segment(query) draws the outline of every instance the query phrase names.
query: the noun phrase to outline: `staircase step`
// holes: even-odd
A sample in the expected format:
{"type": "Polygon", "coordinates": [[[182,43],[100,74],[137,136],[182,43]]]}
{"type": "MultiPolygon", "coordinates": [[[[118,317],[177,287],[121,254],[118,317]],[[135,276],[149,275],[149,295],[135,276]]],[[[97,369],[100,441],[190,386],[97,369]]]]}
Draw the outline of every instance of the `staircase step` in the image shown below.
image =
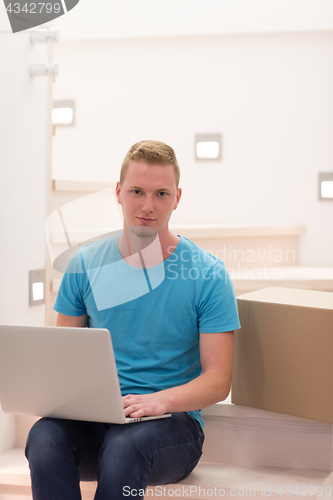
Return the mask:
{"type": "Polygon", "coordinates": [[[225,464],[212,464],[200,462],[191,474],[183,480],[176,483],[147,489],[145,498],[170,497],[184,499],[188,498],[202,500],[214,499],[228,497],[239,499],[254,497],[263,499],[267,497],[273,500],[280,500],[289,497],[295,499],[301,497],[313,500],[333,498],[332,494],[333,488],[333,474],[329,471],[310,470],[272,467],[244,466],[225,464]]]}
{"type": "Polygon", "coordinates": [[[203,410],[202,414],[205,422],[205,440],[203,456],[204,461],[214,463],[298,468],[321,470],[332,470],[333,455],[332,451],[333,437],[333,425],[329,424],[256,409],[232,404],[217,404],[203,410]]]}
{"type": "MultiPolygon", "coordinates": [[[[333,498],[333,474],[329,471],[310,470],[281,467],[247,466],[224,464],[213,464],[201,461],[194,471],[185,479],[176,483],[163,486],[148,487],[145,498],[156,499],[162,497],[171,497],[179,499],[206,500],[213,498],[230,497],[237,499],[245,497],[269,498],[273,500],[284,500],[288,497],[294,498],[303,497],[309,500],[328,500],[333,498]]],[[[30,477],[28,466],[23,449],[11,449],[0,455],[0,500],[31,500],[30,477]]],[[[96,483],[81,483],[82,496],[83,500],[93,500],[96,483]]],[[[124,500],[128,490],[124,489],[124,500]]]]}
{"type": "MultiPolygon", "coordinates": [[[[194,471],[185,479],[173,485],[159,486],[147,489],[146,498],[174,497],[180,500],[188,498],[204,500],[213,497],[229,496],[236,499],[246,496],[269,497],[273,500],[288,500],[283,497],[305,497],[312,500],[333,500],[332,447],[333,425],[231,404],[217,404],[203,410],[206,437],[202,459],[194,471]]],[[[21,447],[9,450],[0,455],[0,500],[31,500],[30,475],[28,464],[24,454],[24,445],[27,433],[34,421],[34,417],[17,417],[18,439],[21,447]]],[[[96,484],[81,482],[82,500],[93,500],[96,484]]]]}
{"type": "MultiPolygon", "coordinates": [[[[30,477],[30,472],[28,463],[25,457],[23,448],[13,448],[0,455],[0,500],[32,500],[30,477]]],[[[96,482],[81,482],[82,500],[93,500],[96,488],[96,482]]]]}
{"type": "MultiPolygon", "coordinates": [[[[214,405],[203,410],[202,414],[205,422],[205,440],[203,456],[203,460],[210,463],[238,464],[243,465],[285,467],[325,470],[332,470],[333,456],[333,425],[242,406],[222,403],[214,405]]],[[[36,418],[28,416],[16,416],[16,447],[24,448],[28,433],[36,418]]]]}
{"type": "Polygon", "coordinates": [[[14,448],[4,452],[0,456],[0,485],[8,485],[25,486],[30,485],[30,473],[27,461],[24,454],[24,449],[18,448],[14,448]]]}

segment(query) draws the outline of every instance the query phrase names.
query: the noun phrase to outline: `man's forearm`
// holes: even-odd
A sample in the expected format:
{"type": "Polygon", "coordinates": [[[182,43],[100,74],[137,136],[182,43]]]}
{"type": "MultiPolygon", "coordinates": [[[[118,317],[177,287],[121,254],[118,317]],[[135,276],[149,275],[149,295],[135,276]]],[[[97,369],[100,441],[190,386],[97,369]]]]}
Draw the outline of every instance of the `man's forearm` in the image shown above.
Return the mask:
{"type": "Polygon", "coordinates": [[[184,385],[161,391],[161,396],[165,397],[168,405],[168,412],[189,411],[197,410],[214,404],[219,401],[226,399],[230,391],[231,383],[231,377],[223,380],[220,374],[213,371],[207,371],[195,379],[184,385]]]}
{"type": "Polygon", "coordinates": [[[198,410],[225,399],[229,394],[231,382],[230,378],[221,381],[220,373],[212,371],[208,371],[186,384],[151,394],[143,395],[128,395],[123,398],[125,412],[126,416],[138,417],[140,416],[155,415],[172,412],[193,411],[198,410]]]}

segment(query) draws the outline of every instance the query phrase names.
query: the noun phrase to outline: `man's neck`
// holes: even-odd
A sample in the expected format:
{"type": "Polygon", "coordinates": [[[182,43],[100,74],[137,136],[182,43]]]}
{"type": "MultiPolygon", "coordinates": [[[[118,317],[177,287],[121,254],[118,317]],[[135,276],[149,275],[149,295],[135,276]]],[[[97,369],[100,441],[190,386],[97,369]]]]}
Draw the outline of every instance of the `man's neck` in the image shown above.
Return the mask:
{"type": "Polygon", "coordinates": [[[129,228],[124,228],[124,231],[119,238],[118,243],[118,248],[123,259],[132,266],[140,268],[145,267],[154,267],[167,259],[173,252],[177,246],[179,241],[179,237],[168,230],[168,232],[163,234],[141,237],[136,235],[129,228]]]}

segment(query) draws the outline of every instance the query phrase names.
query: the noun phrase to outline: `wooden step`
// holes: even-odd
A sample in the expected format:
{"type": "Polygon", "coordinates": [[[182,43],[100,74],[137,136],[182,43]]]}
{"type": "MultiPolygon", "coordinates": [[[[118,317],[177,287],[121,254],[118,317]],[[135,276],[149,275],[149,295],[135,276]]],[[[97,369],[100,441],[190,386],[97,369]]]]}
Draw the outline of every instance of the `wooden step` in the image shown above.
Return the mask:
{"type": "MultiPolygon", "coordinates": [[[[261,267],[249,269],[245,268],[230,270],[230,275],[237,295],[273,286],[296,288],[333,292],[333,267],[308,267],[296,266],[294,267],[274,267],[276,268],[261,267]]],[[[57,293],[61,282],[61,278],[54,278],[51,282],[51,291],[57,293]]]]}
{"type": "MultiPolygon", "coordinates": [[[[185,479],[176,483],[147,488],[145,499],[156,499],[162,497],[169,497],[181,499],[192,498],[193,500],[229,497],[237,499],[245,497],[270,498],[274,500],[280,500],[286,497],[296,498],[301,497],[313,500],[325,500],[332,499],[333,483],[333,474],[328,471],[279,467],[247,466],[224,464],[212,464],[201,461],[194,471],[185,479]]],[[[31,500],[30,476],[27,462],[22,449],[12,449],[0,456],[0,500],[31,500]]],[[[81,482],[82,500],[93,500],[96,486],[94,482],[89,483],[81,482]]],[[[124,499],[130,490],[124,488],[124,499]]]]}
{"type": "MultiPolygon", "coordinates": [[[[245,496],[270,497],[275,500],[281,500],[285,497],[304,497],[315,500],[333,500],[329,487],[333,490],[332,455],[333,425],[231,404],[217,404],[203,410],[203,416],[205,423],[205,440],[203,456],[197,468],[185,479],[173,485],[155,487],[147,490],[146,497],[156,500],[161,497],[204,499],[226,496],[233,497],[237,499],[245,496]],[[327,491],[321,489],[327,487],[327,491]]],[[[16,419],[17,432],[17,442],[22,447],[9,450],[0,455],[0,500],[31,500],[30,477],[28,465],[24,455],[24,446],[28,432],[35,418],[19,416],[16,419]]],[[[93,500],[96,487],[96,482],[81,482],[82,500],[93,500]]]]}
{"type": "Polygon", "coordinates": [[[250,497],[263,498],[268,497],[274,500],[290,497],[295,499],[301,497],[309,499],[332,499],[333,483],[333,474],[328,471],[309,470],[288,468],[231,465],[227,464],[213,464],[200,462],[191,474],[185,479],[174,484],[147,489],[145,498],[157,498],[162,496],[175,497],[183,499],[187,498],[207,500],[228,497],[242,499],[250,497]],[[328,495],[325,497],[325,490],[328,495]]]}
{"type": "MultiPolygon", "coordinates": [[[[171,224],[170,228],[172,232],[184,236],[225,262],[228,269],[251,268],[255,267],[298,266],[300,262],[300,253],[299,249],[301,236],[305,233],[305,226],[297,225],[263,225],[197,224],[171,224]]],[[[82,243],[88,239],[99,237],[113,230],[122,229],[122,219],[117,207],[111,220],[107,215],[102,218],[102,214],[96,221],[96,208],[92,211],[90,221],[85,216],[85,226],[82,225],[82,219],[81,210],[73,205],[69,209],[72,213],[67,227],[70,237],[71,245],[82,243]]],[[[51,244],[56,246],[57,255],[67,248],[67,237],[60,226],[53,227],[49,226],[51,244]],[[63,250],[59,245],[66,245],[63,250]]],[[[80,202],[84,206],[89,203],[89,199],[82,198],[80,202]]],[[[67,204],[63,205],[59,204],[60,208],[64,208],[67,204]]]]}
{"type": "MultiPolygon", "coordinates": [[[[327,470],[332,470],[333,454],[333,425],[257,409],[230,404],[223,403],[211,406],[202,411],[205,424],[205,440],[203,457],[206,462],[214,463],[239,464],[252,466],[269,466],[327,470]]],[[[16,416],[16,447],[24,448],[29,431],[37,417],[23,416],[16,416]]]]}
{"type": "MultiPolygon", "coordinates": [[[[30,472],[28,463],[25,457],[23,448],[13,448],[0,455],[0,500],[32,500],[30,477],[30,472]]],[[[96,482],[81,482],[82,500],[93,500],[96,487],[96,482]]]]}
{"type": "Polygon", "coordinates": [[[324,291],[333,292],[333,267],[315,267],[295,266],[273,267],[254,267],[250,269],[241,266],[234,269],[229,269],[230,276],[236,291],[237,295],[274,286],[324,291]]]}
{"type": "Polygon", "coordinates": [[[217,404],[203,410],[202,413],[205,424],[205,441],[203,457],[206,462],[232,464],[239,464],[253,466],[266,466],[326,470],[332,471],[333,453],[333,425],[257,409],[231,404],[217,404]]]}

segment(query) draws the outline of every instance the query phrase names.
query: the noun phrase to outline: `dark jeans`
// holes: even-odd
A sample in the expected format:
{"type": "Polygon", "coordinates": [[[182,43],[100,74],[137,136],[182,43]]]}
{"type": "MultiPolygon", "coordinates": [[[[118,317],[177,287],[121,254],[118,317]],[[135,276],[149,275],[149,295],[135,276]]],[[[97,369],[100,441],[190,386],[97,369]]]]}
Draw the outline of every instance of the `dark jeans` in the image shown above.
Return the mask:
{"type": "Polygon", "coordinates": [[[97,480],[98,484],[94,500],[124,500],[134,497],[138,500],[143,497],[143,492],[147,485],[160,485],[175,482],[185,477],[194,469],[201,455],[204,435],[200,424],[186,413],[173,413],[170,418],[120,425],[46,418],[39,420],[30,431],[26,448],[26,456],[29,462],[34,500],[80,500],[81,496],[79,484],[80,480],[97,480]]]}

